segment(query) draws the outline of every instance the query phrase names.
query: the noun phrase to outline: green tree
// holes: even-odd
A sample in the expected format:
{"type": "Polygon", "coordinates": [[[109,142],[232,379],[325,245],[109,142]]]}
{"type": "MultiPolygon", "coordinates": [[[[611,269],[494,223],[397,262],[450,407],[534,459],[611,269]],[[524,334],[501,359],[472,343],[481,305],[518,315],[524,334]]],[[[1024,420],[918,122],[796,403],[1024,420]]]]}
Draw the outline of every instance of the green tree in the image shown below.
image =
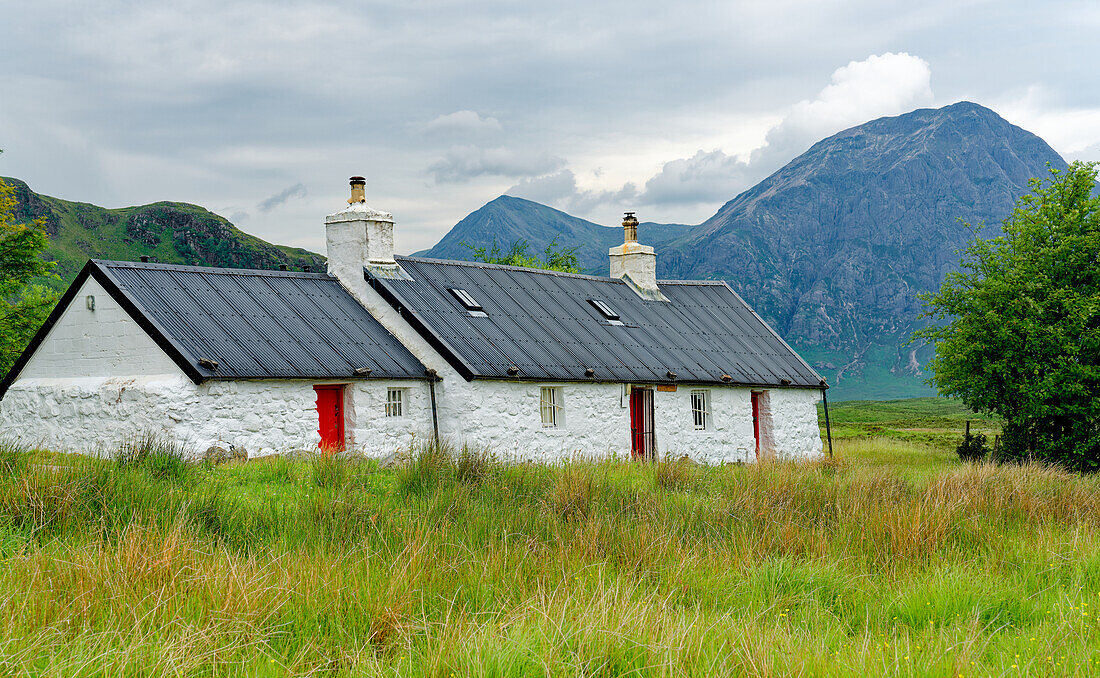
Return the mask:
{"type": "Polygon", "coordinates": [[[57,293],[40,284],[33,284],[33,279],[50,275],[55,262],[44,261],[41,256],[48,244],[48,237],[44,229],[44,219],[22,224],[15,223],[13,212],[16,205],[13,188],[0,180],[0,377],[6,374],[51,311],[57,299],[57,293]]]}
{"type": "Polygon", "coordinates": [[[1003,235],[985,240],[977,234],[965,250],[961,271],[949,274],[937,293],[923,295],[927,316],[938,322],[914,335],[935,345],[931,383],[944,395],[960,398],[970,409],[998,414],[1005,420],[1000,458],[1018,460],[1033,459],[1055,463],[1074,470],[1100,470],[1100,197],[1096,193],[1097,165],[1076,162],[1064,171],[1051,168],[1049,178],[1031,180],[1031,192],[1019,199],[1012,214],[1003,222],[1003,235]]]}
{"type": "Polygon", "coordinates": [[[529,254],[529,243],[525,240],[514,241],[507,252],[501,250],[495,237],[491,247],[474,247],[465,243],[461,243],[473,252],[473,260],[486,263],[543,269],[571,273],[581,273],[576,253],[579,247],[565,248],[560,246],[556,238],[547,246],[542,256],[529,254]]]}

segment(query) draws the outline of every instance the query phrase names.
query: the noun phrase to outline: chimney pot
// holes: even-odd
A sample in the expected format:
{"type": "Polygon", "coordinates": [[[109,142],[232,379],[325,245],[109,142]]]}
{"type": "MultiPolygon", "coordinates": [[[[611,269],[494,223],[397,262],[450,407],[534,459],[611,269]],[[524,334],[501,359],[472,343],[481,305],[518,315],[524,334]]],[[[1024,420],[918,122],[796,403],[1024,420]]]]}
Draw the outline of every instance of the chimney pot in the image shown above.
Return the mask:
{"type": "Polygon", "coordinates": [[[624,242],[627,243],[637,242],[637,231],[638,221],[635,216],[635,212],[626,212],[622,223],[624,230],[624,242]]]}
{"type": "Polygon", "coordinates": [[[351,197],[348,201],[349,204],[361,203],[365,203],[365,189],[366,181],[364,177],[358,176],[354,176],[350,178],[351,193],[351,197]]]}
{"type": "Polygon", "coordinates": [[[147,255],[141,255],[140,258],[140,262],[143,263],[148,263],[149,261],[149,256],[147,255]]]}

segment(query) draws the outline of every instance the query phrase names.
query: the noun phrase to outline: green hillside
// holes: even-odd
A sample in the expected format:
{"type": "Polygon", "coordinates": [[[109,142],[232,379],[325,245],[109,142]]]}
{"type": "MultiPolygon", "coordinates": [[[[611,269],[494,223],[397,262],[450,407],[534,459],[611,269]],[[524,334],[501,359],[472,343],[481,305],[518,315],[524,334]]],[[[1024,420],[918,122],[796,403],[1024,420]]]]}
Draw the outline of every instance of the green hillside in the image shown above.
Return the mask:
{"type": "Polygon", "coordinates": [[[56,271],[62,280],[49,283],[62,288],[68,285],[89,258],[136,261],[144,254],[162,263],[243,268],[273,269],[284,263],[294,270],[309,265],[316,268],[324,264],[324,257],[303,249],[275,245],[241,231],[224,218],[204,208],[187,203],[161,202],[140,206],[112,209],[37,194],[20,179],[1,178],[15,188],[16,220],[21,221],[43,218],[51,240],[46,256],[58,262],[56,271]]]}

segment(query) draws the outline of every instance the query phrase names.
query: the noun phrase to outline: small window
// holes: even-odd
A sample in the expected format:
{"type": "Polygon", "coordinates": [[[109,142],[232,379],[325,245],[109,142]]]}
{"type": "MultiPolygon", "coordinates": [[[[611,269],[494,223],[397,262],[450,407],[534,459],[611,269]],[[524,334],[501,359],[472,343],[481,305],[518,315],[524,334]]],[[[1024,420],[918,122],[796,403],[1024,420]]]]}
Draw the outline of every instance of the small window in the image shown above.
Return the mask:
{"type": "Polygon", "coordinates": [[[404,403],[405,399],[404,394],[405,389],[397,388],[391,388],[387,390],[386,413],[386,417],[400,417],[404,416],[404,403]]]}
{"type": "Polygon", "coordinates": [[[705,430],[709,428],[710,413],[709,412],[709,391],[705,390],[692,390],[690,395],[694,430],[705,430]]]}
{"type": "Polygon", "coordinates": [[[589,299],[588,302],[601,313],[610,325],[623,326],[624,324],[621,320],[619,315],[616,311],[603,301],[595,299],[589,299]]]}
{"type": "Polygon", "coordinates": [[[483,307],[478,303],[470,293],[463,289],[453,288],[449,290],[456,299],[469,311],[484,311],[483,307]]]}
{"type": "Polygon", "coordinates": [[[540,407],[542,426],[544,428],[560,428],[563,423],[563,403],[561,389],[560,387],[541,387],[540,407]]]}
{"type": "Polygon", "coordinates": [[[619,314],[603,301],[595,299],[588,299],[589,303],[594,307],[608,320],[620,320],[619,314]]]}

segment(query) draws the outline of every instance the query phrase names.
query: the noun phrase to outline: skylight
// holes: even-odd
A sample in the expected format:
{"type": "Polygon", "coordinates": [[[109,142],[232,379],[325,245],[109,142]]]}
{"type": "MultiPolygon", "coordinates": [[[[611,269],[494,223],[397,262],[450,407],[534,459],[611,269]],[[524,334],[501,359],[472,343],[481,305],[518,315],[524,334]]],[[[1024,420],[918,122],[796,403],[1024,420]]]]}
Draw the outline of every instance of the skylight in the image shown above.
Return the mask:
{"type": "Polygon", "coordinates": [[[478,303],[470,293],[463,289],[451,288],[449,290],[454,296],[468,311],[475,312],[480,312],[484,310],[482,306],[478,303]]]}
{"type": "Polygon", "coordinates": [[[589,299],[588,302],[600,312],[607,320],[613,324],[621,324],[620,315],[606,303],[597,299],[589,299]]]}

